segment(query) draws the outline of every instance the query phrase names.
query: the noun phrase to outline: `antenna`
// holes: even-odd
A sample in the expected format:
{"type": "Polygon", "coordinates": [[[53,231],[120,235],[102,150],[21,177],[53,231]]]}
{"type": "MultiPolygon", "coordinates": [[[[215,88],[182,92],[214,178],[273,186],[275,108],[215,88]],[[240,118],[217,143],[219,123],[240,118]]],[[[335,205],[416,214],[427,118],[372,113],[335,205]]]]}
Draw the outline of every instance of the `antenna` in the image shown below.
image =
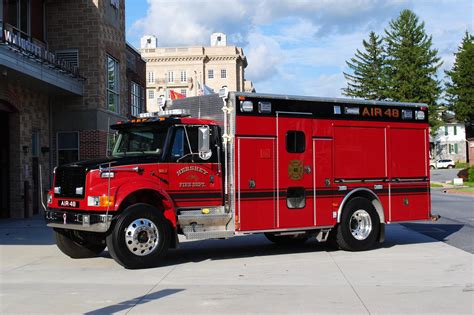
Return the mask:
{"type": "Polygon", "coordinates": [[[110,129],[110,117],[108,117],[107,124],[107,131],[106,148],[106,157],[109,157],[109,145],[110,129]]]}

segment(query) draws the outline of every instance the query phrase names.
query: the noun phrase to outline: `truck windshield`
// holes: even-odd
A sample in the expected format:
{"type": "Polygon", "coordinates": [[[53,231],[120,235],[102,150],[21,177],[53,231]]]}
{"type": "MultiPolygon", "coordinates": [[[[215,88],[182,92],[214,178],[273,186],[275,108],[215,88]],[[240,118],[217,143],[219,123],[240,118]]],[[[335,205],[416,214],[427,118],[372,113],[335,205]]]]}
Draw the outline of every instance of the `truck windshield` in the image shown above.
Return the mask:
{"type": "Polygon", "coordinates": [[[150,154],[161,155],[163,151],[163,147],[168,130],[168,128],[155,128],[151,129],[137,129],[121,130],[114,148],[112,155],[115,156],[133,155],[150,154]]]}

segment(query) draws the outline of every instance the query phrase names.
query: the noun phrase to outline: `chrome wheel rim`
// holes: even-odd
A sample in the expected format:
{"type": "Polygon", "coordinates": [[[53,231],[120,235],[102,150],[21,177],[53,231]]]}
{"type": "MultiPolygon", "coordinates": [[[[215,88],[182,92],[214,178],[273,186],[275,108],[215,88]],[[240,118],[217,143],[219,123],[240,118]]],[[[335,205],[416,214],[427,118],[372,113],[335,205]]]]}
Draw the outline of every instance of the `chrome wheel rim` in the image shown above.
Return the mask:
{"type": "Polygon", "coordinates": [[[159,235],[158,230],[156,226],[150,219],[140,218],[135,220],[126,228],[125,233],[125,241],[126,245],[130,252],[138,256],[145,256],[149,254],[154,251],[158,244],[159,235]]]}
{"type": "Polygon", "coordinates": [[[368,212],[362,209],[361,209],[354,212],[351,217],[349,222],[350,228],[351,233],[354,238],[358,240],[365,240],[370,234],[372,230],[372,223],[371,218],[368,212]]]}

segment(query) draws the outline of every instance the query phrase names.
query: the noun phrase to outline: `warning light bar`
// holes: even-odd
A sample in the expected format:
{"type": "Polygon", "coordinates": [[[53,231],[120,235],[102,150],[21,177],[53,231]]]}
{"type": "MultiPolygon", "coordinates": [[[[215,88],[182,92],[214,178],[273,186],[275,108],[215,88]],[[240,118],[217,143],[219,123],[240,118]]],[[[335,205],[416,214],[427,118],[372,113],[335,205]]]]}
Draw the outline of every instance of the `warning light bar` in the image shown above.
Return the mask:
{"type": "Polygon", "coordinates": [[[139,118],[158,118],[179,117],[185,117],[190,116],[190,111],[187,109],[173,109],[171,110],[166,110],[158,112],[145,113],[141,113],[139,114],[139,118]]]}

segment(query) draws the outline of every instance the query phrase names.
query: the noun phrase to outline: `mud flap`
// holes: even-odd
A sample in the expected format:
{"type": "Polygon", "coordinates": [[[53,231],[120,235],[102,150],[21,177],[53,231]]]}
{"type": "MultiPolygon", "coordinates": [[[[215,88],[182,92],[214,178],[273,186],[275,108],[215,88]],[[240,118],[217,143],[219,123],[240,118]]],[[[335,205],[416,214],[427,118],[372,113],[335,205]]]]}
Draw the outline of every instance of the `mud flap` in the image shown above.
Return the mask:
{"type": "Polygon", "coordinates": [[[385,224],[383,223],[381,223],[380,226],[379,243],[383,243],[385,239],[385,224]]]}

